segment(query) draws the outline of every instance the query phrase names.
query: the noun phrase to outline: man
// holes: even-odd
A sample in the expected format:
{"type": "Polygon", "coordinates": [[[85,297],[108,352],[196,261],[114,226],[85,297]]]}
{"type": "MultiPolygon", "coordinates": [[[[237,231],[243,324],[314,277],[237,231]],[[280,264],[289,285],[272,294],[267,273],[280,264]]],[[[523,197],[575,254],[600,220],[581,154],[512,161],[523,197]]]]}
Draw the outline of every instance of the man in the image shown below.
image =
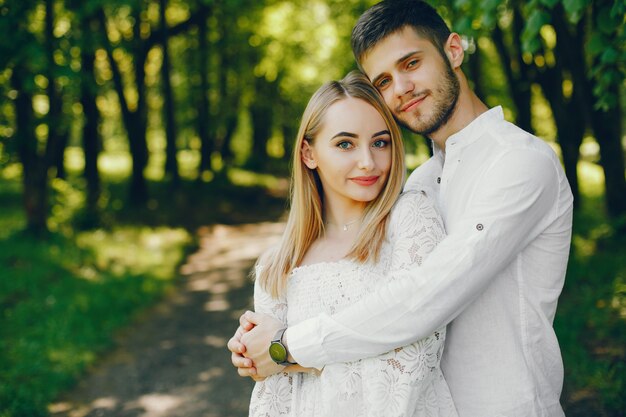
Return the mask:
{"type": "Polygon", "coordinates": [[[411,273],[383,286],[375,293],[333,316],[321,315],[283,330],[281,323],[260,314],[248,312],[240,319],[242,325],[228,344],[240,374],[260,378],[283,369],[271,360],[267,350],[274,335],[280,332],[289,362],[320,369],[328,363],[351,361],[377,355],[429,335],[439,326],[449,323],[442,367],[460,416],[490,417],[499,416],[564,416],[559,401],[564,373],[559,348],[552,326],[558,298],[563,285],[571,237],[572,195],[559,161],[546,143],[504,120],[500,106],[489,111],[470,88],[461,68],[464,54],[459,34],[451,33],[439,15],[426,3],[407,0],[385,0],[362,14],[352,33],[352,48],[359,66],[377,88],[400,124],[433,140],[434,156],[412,173],[405,187],[434,189],[448,235],[421,265],[411,273]]]}

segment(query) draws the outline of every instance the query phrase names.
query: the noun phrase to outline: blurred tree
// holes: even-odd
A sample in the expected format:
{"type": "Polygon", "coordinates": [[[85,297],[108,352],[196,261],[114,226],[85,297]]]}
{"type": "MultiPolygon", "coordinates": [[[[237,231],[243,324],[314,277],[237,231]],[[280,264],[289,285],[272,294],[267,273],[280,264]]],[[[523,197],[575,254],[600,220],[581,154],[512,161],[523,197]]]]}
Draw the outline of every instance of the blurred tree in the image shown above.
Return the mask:
{"type": "Polygon", "coordinates": [[[49,181],[48,173],[57,151],[61,144],[62,136],[56,133],[56,126],[49,123],[58,120],[60,112],[59,101],[55,85],[54,66],[53,43],[54,6],[49,0],[44,4],[34,0],[13,3],[10,8],[7,4],[0,5],[0,12],[4,18],[0,22],[0,67],[11,69],[10,84],[15,93],[14,105],[15,109],[15,121],[14,138],[19,159],[22,164],[23,192],[24,205],[27,221],[27,230],[36,234],[42,234],[47,232],[49,181]],[[34,103],[40,115],[48,114],[47,124],[41,124],[33,107],[34,103]],[[47,91],[50,96],[46,102],[39,85],[48,86],[47,91]],[[35,93],[38,99],[35,103],[35,93]]]}
{"type": "Polygon", "coordinates": [[[98,40],[103,30],[97,17],[97,13],[92,6],[88,7],[89,3],[84,3],[80,0],[68,1],[68,7],[76,11],[74,23],[77,28],[81,55],[80,100],[83,115],[82,143],[84,154],[84,175],[87,185],[86,208],[87,225],[97,224],[98,214],[98,203],[101,192],[101,182],[98,167],[98,157],[102,146],[98,128],[100,121],[100,116],[97,105],[98,88],[95,77],[95,53],[100,44],[98,40]]]}
{"type": "Polygon", "coordinates": [[[196,115],[197,129],[200,140],[200,161],[198,178],[203,179],[203,173],[212,171],[212,156],[215,149],[215,137],[213,125],[214,120],[210,120],[213,113],[209,99],[209,60],[211,48],[208,36],[209,15],[213,12],[211,8],[201,8],[199,12],[199,22],[197,36],[198,37],[197,50],[198,62],[199,82],[196,88],[192,89],[196,91],[195,100],[198,111],[196,115]]]}
{"type": "Polygon", "coordinates": [[[176,182],[179,180],[178,164],[177,159],[177,147],[176,130],[174,112],[174,96],[172,91],[172,87],[170,73],[170,55],[168,43],[169,39],[168,23],[166,18],[167,0],[159,0],[159,15],[161,35],[162,62],[161,69],[161,82],[163,93],[163,122],[165,126],[166,148],[165,175],[176,182]]]}
{"type": "Polygon", "coordinates": [[[624,174],[624,155],[621,143],[621,129],[619,93],[624,77],[624,54],[625,36],[623,26],[626,3],[622,0],[615,2],[593,2],[589,0],[533,0],[528,3],[512,0],[503,3],[493,0],[455,0],[449,7],[456,11],[455,30],[473,36],[490,36],[499,53],[509,89],[517,110],[517,124],[530,131],[530,113],[531,84],[538,83],[551,107],[557,130],[557,138],[562,150],[564,166],[577,203],[579,197],[577,171],[579,148],[587,127],[591,128],[601,148],[601,164],[605,173],[607,210],[613,216],[626,213],[626,184],[624,174]],[[576,113],[581,117],[571,117],[576,113]]]}
{"type": "Polygon", "coordinates": [[[124,49],[129,49],[132,61],[134,83],[133,88],[136,98],[132,104],[127,101],[122,72],[115,56],[123,56],[122,50],[116,48],[110,37],[109,21],[103,7],[98,8],[98,16],[100,25],[104,30],[104,43],[113,77],[114,86],[119,100],[123,122],[128,136],[130,153],[132,158],[132,172],[129,197],[132,204],[142,204],[147,201],[148,193],[144,172],[148,159],[148,150],[146,141],[147,121],[147,109],[145,91],[145,64],[148,52],[143,40],[147,36],[146,32],[150,33],[150,24],[146,20],[142,7],[147,2],[140,0],[133,3],[129,18],[134,21],[131,28],[132,34],[128,35],[131,39],[123,45],[124,49]]]}

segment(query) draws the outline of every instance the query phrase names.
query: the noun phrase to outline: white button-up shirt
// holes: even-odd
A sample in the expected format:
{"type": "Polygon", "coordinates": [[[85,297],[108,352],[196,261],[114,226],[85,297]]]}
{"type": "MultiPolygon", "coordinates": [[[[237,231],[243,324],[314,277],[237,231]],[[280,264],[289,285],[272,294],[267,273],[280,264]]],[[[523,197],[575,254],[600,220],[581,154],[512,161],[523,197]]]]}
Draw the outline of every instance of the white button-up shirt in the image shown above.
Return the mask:
{"type": "Polygon", "coordinates": [[[449,323],[442,367],[461,417],[551,417],[564,415],[559,402],[563,379],[563,365],[557,340],[552,325],[559,295],[563,286],[571,238],[573,197],[558,158],[546,143],[504,120],[502,109],[498,107],[482,114],[459,132],[448,138],[445,153],[435,148],[435,156],[412,173],[405,187],[422,189],[438,200],[448,235],[419,267],[336,315],[320,315],[289,328],[286,335],[291,354],[302,366],[320,368],[329,363],[351,361],[380,354],[428,336],[440,326],[449,323]]]}

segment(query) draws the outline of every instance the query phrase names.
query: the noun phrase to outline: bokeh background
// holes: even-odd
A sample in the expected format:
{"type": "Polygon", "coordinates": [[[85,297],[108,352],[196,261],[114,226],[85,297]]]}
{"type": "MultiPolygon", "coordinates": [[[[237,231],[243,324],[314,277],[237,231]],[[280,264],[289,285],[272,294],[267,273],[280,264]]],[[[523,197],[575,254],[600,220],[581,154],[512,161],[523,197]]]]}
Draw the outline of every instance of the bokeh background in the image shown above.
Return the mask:
{"type": "MultiPolygon", "coordinates": [[[[146,315],[149,308],[180,290],[182,263],[201,248],[201,237],[218,224],[238,225],[280,220],[286,208],[289,160],[301,112],[314,89],[327,80],[340,78],[355,66],[349,45],[350,30],[361,12],[376,2],[361,0],[0,0],[0,417],[44,416],[53,411],[49,405],[77,384],[117,344],[115,335],[146,315]]],[[[451,0],[431,2],[468,44],[464,69],[477,93],[490,106],[503,105],[506,118],[547,141],[561,157],[575,197],[574,235],[568,273],[555,324],[565,362],[565,386],[562,400],[568,415],[626,416],[626,203],[624,114],[623,109],[626,68],[625,0],[451,0]]],[[[429,158],[429,148],[424,138],[405,132],[410,169],[429,158]]],[[[234,327],[233,323],[207,325],[234,327]]]]}

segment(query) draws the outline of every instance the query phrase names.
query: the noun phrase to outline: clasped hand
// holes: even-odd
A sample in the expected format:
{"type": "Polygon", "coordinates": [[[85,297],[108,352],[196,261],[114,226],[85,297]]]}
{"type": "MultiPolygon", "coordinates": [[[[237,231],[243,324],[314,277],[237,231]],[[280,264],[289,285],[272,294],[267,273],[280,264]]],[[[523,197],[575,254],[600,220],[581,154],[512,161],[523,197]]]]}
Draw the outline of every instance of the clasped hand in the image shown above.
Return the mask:
{"type": "Polygon", "coordinates": [[[256,381],[260,381],[271,375],[282,371],[285,367],[275,363],[269,355],[269,346],[277,331],[285,325],[282,322],[270,316],[265,314],[246,311],[240,318],[240,325],[235,333],[228,343],[228,349],[232,352],[231,357],[231,362],[237,368],[239,376],[249,376],[256,381]]]}

